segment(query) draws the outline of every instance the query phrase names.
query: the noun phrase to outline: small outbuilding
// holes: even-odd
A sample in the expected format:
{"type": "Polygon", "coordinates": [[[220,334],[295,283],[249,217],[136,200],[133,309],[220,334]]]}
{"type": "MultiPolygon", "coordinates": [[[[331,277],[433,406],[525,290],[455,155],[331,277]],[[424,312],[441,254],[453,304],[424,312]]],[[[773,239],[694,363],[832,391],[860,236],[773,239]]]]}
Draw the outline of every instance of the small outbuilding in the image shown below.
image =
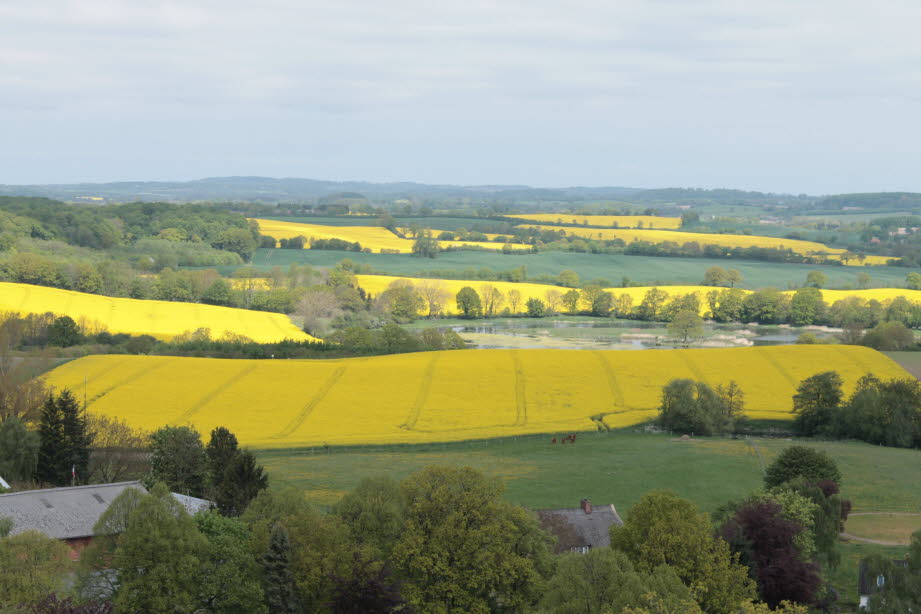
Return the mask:
{"type": "Polygon", "coordinates": [[[557,540],[554,553],[573,552],[586,553],[593,548],[610,546],[610,526],[622,526],[623,522],[617,513],[613,504],[594,506],[587,498],[581,500],[580,507],[537,510],[540,527],[556,536],[557,540]]]}
{"type": "MultiPolygon", "coordinates": [[[[73,558],[78,558],[80,551],[88,545],[94,537],[93,528],[114,499],[131,487],[146,494],[146,490],[138,481],[44,489],[0,494],[0,517],[7,517],[13,520],[12,535],[31,530],[38,531],[50,537],[62,540],[70,547],[73,558]]],[[[209,501],[172,493],[177,501],[191,514],[212,507],[209,501]]]]}
{"type": "MultiPolygon", "coordinates": [[[[887,578],[885,574],[879,574],[875,575],[871,574],[868,566],[866,560],[861,560],[859,565],[858,578],[859,610],[866,610],[870,597],[879,592],[884,588],[887,581],[891,580],[891,578],[887,578]]],[[[906,568],[910,565],[907,560],[893,559],[892,566],[906,568]]]]}

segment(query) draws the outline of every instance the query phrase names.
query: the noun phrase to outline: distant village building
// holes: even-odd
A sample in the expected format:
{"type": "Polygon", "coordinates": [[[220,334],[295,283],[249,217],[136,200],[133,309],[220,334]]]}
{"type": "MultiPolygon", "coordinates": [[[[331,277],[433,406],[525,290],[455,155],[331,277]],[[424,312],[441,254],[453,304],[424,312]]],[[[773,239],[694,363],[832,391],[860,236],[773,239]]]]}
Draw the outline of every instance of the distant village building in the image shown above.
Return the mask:
{"type": "Polygon", "coordinates": [[[540,527],[556,536],[557,540],[554,552],[561,553],[570,551],[586,553],[593,548],[610,546],[610,527],[614,525],[621,526],[623,522],[617,513],[614,505],[593,506],[589,499],[582,499],[578,508],[569,508],[537,510],[540,527]]]}
{"type": "MultiPolygon", "coordinates": [[[[862,560],[859,565],[858,578],[859,610],[866,610],[870,597],[883,589],[886,583],[890,579],[881,574],[875,576],[871,576],[866,561],[862,560]]],[[[896,559],[892,561],[894,566],[899,567],[908,567],[908,561],[896,559]]]]}
{"type": "MultiPolygon", "coordinates": [[[[137,481],[46,489],[0,494],[0,517],[12,518],[13,524],[12,535],[31,530],[38,531],[50,537],[62,540],[70,547],[72,559],[79,558],[79,554],[94,538],[93,528],[112,501],[130,487],[146,493],[146,489],[137,481]]],[[[172,493],[173,497],[191,514],[212,507],[209,501],[172,493]]]]}

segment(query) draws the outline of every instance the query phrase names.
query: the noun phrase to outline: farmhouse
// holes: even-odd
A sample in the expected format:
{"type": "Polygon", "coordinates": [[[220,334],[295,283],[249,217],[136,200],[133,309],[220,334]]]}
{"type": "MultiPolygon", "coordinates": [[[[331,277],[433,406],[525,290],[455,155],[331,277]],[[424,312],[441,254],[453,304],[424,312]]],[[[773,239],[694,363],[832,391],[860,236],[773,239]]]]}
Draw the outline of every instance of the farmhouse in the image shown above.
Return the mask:
{"type": "MultiPolygon", "coordinates": [[[[94,539],[93,527],[115,498],[131,487],[146,493],[146,489],[137,481],[25,491],[0,495],[0,517],[7,517],[13,520],[12,535],[31,530],[39,531],[50,537],[62,540],[70,547],[72,559],[79,558],[79,553],[94,539]]],[[[191,514],[210,507],[209,501],[172,493],[173,497],[191,514]]]]}
{"type": "Polygon", "coordinates": [[[582,499],[578,508],[568,508],[537,510],[538,519],[541,527],[555,536],[557,540],[554,552],[559,553],[570,551],[586,553],[593,548],[610,546],[609,530],[612,525],[624,525],[613,504],[595,507],[587,498],[582,499]]]}
{"type": "MultiPolygon", "coordinates": [[[[871,574],[866,560],[861,560],[859,566],[858,579],[859,608],[861,611],[867,608],[870,597],[882,590],[887,581],[891,579],[882,574],[875,575],[871,574]]],[[[893,559],[892,563],[895,567],[899,567],[903,568],[908,567],[908,560],[893,559]]]]}

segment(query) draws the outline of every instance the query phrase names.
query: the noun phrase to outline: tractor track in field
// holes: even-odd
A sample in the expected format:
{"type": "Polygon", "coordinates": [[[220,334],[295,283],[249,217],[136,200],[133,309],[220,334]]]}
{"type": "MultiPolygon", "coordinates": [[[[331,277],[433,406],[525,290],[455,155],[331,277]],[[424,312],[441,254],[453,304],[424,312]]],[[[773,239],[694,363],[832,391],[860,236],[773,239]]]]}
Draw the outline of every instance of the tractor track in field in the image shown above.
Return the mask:
{"type": "Polygon", "coordinates": [[[775,358],[771,356],[769,352],[763,352],[758,354],[760,356],[767,362],[785,379],[791,384],[795,390],[799,385],[801,383],[793,377],[788,370],[783,367],[775,358]]]}
{"type": "Polygon", "coordinates": [[[271,437],[274,439],[280,439],[288,436],[298,429],[302,425],[338,382],[346,371],[347,367],[343,365],[337,368],[327,379],[321,388],[317,390],[313,397],[289,423],[280,431],[275,435],[271,437]]]}
{"type": "Polygon", "coordinates": [[[607,380],[608,384],[610,390],[616,406],[625,407],[625,399],[622,391],[617,381],[616,376],[612,367],[600,350],[594,350],[592,353],[598,361],[607,380]]]}
{"type": "Polygon", "coordinates": [[[512,350],[511,355],[514,364],[515,376],[515,390],[516,412],[516,419],[512,426],[523,426],[527,424],[528,418],[527,411],[526,388],[525,374],[523,370],[521,358],[518,350],[512,350]]]}
{"type": "Polygon", "coordinates": [[[422,376],[422,383],[407,417],[403,424],[399,425],[403,429],[410,430],[414,429],[423,409],[429,395],[433,378],[434,372],[441,355],[440,353],[435,353],[427,365],[422,376]]]}
{"type": "Polygon", "coordinates": [[[172,422],[180,425],[186,422],[199,411],[215,398],[230,387],[244,378],[258,367],[258,362],[254,360],[253,364],[244,367],[200,399],[192,406],[172,422]]]}
{"type": "Polygon", "coordinates": [[[152,373],[167,365],[166,361],[162,361],[149,368],[145,366],[138,370],[134,371],[129,375],[119,380],[115,383],[97,393],[85,402],[85,407],[89,407],[102,398],[114,390],[152,373]]]}

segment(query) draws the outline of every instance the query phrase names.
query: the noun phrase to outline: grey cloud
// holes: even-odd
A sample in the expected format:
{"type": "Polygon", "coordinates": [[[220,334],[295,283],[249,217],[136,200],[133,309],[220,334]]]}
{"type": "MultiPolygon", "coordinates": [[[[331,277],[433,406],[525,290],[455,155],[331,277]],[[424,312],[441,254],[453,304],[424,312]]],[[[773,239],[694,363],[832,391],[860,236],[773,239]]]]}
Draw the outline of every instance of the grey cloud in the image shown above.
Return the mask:
{"type": "Polygon", "coordinates": [[[190,177],[230,173],[481,183],[517,182],[538,184],[719,185],[797,191],[910,188],[916,177],[908,170],[919,162],[919,130],[913,111],[920,92],[921,44],[913,31],[921,14],[921,4],[898,0],[874,4],[849,0],[777,1],[769,3],[627,0],[558,2],[549,0],[450,3],[417,0],[316,2],[292,0],[159,2],[150,0],[8,0],[0,6],[0,133],[17,141],[0,156],[0,182],[190,177]],[[84,143],[79,162],[67,154],[66,143],[84,143]]]}

